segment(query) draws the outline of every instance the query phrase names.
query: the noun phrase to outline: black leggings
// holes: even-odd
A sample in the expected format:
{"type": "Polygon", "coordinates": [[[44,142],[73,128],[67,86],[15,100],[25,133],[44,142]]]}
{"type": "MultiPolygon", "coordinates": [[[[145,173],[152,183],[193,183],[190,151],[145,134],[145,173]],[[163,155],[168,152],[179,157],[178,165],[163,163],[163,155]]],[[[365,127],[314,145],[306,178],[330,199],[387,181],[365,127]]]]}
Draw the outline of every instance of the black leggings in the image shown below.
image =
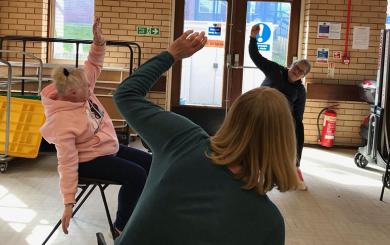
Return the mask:
{"type": "Polygon", "coordinates": [[[302,121],[296,121],[295,130],[296,134],[297,148],[297,159],[296,166],[298,167],[300,166],[300,162],[302,154],[303,147],[304,141],[304,127],[302,121]]]}
{"type": "Polygon", "coordinates": [[[121,231],[123,230],[142,192],[150,167],[152,157],[149,153],[126,146],[120,145],[119,150],[116,156],[111,156],[113,155],[99,157],[88,162],[80,163],[78,172],[81,177],[94,178],[118,182],[121,186],[118,196],[118,207],[116,216],[115,227],[121,231]]]}

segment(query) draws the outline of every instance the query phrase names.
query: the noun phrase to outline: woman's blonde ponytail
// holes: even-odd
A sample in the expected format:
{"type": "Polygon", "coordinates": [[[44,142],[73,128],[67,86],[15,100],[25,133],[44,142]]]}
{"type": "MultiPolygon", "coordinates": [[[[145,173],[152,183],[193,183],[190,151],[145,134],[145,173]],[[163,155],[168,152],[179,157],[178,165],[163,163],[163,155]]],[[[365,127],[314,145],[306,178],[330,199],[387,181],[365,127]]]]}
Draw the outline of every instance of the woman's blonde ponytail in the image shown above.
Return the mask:
{"type": "Polygon", "coordinates": [[[69,75],[69,71],[66,68],[62,67],[56,67],[52,72],[52,77],[54,80],[55,85],[58,92],[60,93],[64,93],[66,90],[67,81],[66,81],[69,75]]]}

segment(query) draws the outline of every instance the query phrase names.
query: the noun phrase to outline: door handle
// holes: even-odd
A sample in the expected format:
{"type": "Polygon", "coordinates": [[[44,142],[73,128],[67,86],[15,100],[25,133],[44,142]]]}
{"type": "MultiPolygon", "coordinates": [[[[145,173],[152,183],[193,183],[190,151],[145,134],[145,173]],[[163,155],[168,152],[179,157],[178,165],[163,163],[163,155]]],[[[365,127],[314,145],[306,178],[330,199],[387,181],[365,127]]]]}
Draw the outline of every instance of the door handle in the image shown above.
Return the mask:
{"type": "Polygon", "coordinates": [[[259,69],[257,67],[249,66],[233,66],[229,68],[236,69],[259,69]]]}
{"type": "Polygon", "coordinates": [[[235,54],[228,53],[226,57],[226,62],[227,68],[232,68],[239,67],[239,53],[233,53],[235,54]],[[233,66],[232,64],[233,62],[233,66]]]}
{"type": "Polygon", "coordinates": [[[246,68],[253,69],[258,69],[257,67],[249,66],[240,66],[239,63],[239,53],[235,53],[235,54],[228,53],[226,57],[226,64],[228,69],[248,69],[246,68]],[[234,63],[232,66],[232,59],[234,59],[234,63]]]}

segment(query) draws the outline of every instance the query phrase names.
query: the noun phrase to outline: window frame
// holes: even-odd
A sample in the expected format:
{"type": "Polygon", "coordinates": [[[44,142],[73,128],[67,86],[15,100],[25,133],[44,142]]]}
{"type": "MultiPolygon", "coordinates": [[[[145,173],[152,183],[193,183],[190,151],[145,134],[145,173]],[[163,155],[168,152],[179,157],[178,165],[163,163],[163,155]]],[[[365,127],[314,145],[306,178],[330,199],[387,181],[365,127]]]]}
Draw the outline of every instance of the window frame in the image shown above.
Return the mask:
{"type": "MultiPolygon", "coordinates": [[[[300,24],[299,25],[301,17],[303,18],[303,13],[301,13],[301,0],[253,0],[255,1],[284,2],[291,3],[290,27],[288,37],[289,41],[287,51],[287,65],[289,65],[293,62],[293,58],[298,56],[300,24]]],[[[233,101],[241,95],[242,89],[242,72],[237,69],[231,69],[231,71],[225,69],[223,87],[223,98],[225,98],[228,93],[229,98],[225,99],[229,103],[222,103],[222,108],[230,107],[233,101]],[[227,72],[231,72],[228,81],[227,76],[227,72]],[[229,90],[227,92],[227,85],[229,90]]],[[[175,63],[172,69],[171,84],[172,91],[171,89],[170,103],[171,107],[185,106],[187,105],[180,105],[181,73],[182,66],[180,61],[175,63]]],[[[175,0],[174,35],[174,39],[179,37],[183,31],[184,21],[185,1],[181,0],[175,0]]],[[[243,53],[247,50],[244,44],[245,40],[243,36],[245,32],[240,32],[241,38],[231,39],[232,43],[228,43],[228,39],[226,40],[225,45],[232,48],[227,48],[225,51],[225,56],[229,53],[233,55],[235,54],[239,54],[241,64],[244,56],[243,53]]],[[[236,26],[235,30],[233,30],[233,34],[237,34],[236,30],[245,30],[246,14],[241,11],[235,11],[232,19],[236,26]]],[[[232,14],[232,4],[234,2],[234,9],[246,9],[246,5],[249,0],[224,0],[228,3],[228,11],[229,15],[232,14]]],[[[227,38],[230,35],[230,31],[228,28],[226,35],[227,38]]],[[[229,19],[227,21],[227,25],[231,24],[229,19]]]]}
{"type": "MultiPolygon", "coordinates": [[[[71,65],[75,64],[76,59],[58,59],[54,58],[54,46],[55,42],[49,42],[47,46],[47,59],[48,63],[55,64],[71,65]]],[[[48,19],[49,23],[48,28],[48,37],[52,38],[56,38],[54,37],[55,31],[55,6],[56,0],[49,0],[49,15],[48,19]]],[[[87,59],[80,59],[79,57],[79,65],[85,61],[87,59]]],[[[94,6],[94,16],[95,14],[95,4],[94,6]]]]}

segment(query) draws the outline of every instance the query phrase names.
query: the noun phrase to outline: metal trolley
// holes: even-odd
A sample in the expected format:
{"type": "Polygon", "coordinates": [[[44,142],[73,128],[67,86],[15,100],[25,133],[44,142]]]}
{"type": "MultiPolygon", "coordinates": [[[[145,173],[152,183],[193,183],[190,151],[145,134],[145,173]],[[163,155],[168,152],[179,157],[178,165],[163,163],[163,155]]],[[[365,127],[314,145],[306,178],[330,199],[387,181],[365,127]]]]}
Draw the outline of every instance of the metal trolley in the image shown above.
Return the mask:
{"type": "MultiPolygon", "coordinates": [[[[38,63],[38,73],[37,77],[19,77],[13,76],[12,65],[7,61],[1,58],[0,57],[0,62],[6,65],[8,70],[7,76],[2,78],[6,78],[6,82],[0,82],[0,86],[6,86],[6,100],[0,100],[1,108],[5,107],[5,114],[3,110],[0,116],[0,132],[4,132],[4,148],[0,147],[0,172],[4,173],[7,169],[9,161],[18,156],[32,158],[37,156],[40,141],[40,136],[32,137],[26,137],[29,139],[24,139],[23,146],[17,147],[23,151],[19,152],[10,147],[22,142],[16,141],[12,143],[10,139],[13,132],[11,122],[11,117],[15,115],[15,111],[11,113],[11,102],[18,103],[26,102],[21,99],[16,99],[12,98],[11,89],[12,85],[21,79],[25,79],[29,81],[38,81],[37,95],[39,97],[42,86],[42,79],[43,63],[41,59],[29,53],[22,51],[4,50],[0,50],[0,54],[9,53],[21,54],[32,59],[38,63]],[[35,142],[25,142],[28,141],[34,141],[35,138],[35,142]]],[[[22,127],[22,130],[33,130],[33,133],[39,135],[39,127],[44,119],[43,110],[37,110],[39,111],[34,113],[42,113],[35,118],[39,118],[41,122],[34,122],[36,123],[35,127],[27,126],[29,127],[22,127]]],[[[24,111],[25,115],[20,115],[19,118],[26,118],[26,115],[32,111],[24,111]]],[[[36,105],[41,106],[40,103],[33,103],[36,105]]],[[[24,113],[21,110],[18,114],[24,113]]],[[[21,133],[27,133],[22,131],[21,133]]]]}
{"type": "Polygon", "coordinates": [[[375,96],[375,102],[371,106],[371,110],[368,125],[368,132],[367,143],[364,147],[359,147],[354,159],[356,165],[361,168],[365,168],[369,162],[385,168],[385,171],[382,177],[382,183],[383,181],[382,190],[380,196],[380,200],[383,200],[384,188],[390,188],[390,144],[389,140],[390,128],[390,100],[388,90],[389,90],[390,74],[390,30],[381,30],[381,36],[377,77],[375,96]]]}

